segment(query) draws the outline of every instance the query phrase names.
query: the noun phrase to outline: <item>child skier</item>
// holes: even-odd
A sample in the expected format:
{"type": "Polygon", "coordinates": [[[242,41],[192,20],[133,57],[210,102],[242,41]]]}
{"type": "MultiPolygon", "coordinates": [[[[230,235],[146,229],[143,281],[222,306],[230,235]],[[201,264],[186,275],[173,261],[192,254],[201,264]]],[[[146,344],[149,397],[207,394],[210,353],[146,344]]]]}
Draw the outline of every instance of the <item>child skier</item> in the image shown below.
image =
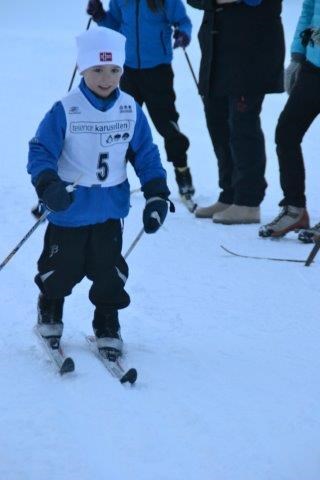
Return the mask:
{"type": "Polygon", "coordinates": [[[60,339],[63,331],[62,319],[64,298],[71,294],[73,287],[86,276],[92,283],[88,297],[95,307],[93,325],[98,347],[107,358],[114,359],[121,354],[122,346],[118,316],[118,310],[129,306],[130,299],[124,287],[128,274],[128,267],[121,254],[122,240],[122,230],[121,219],[128,215],[130,194],[125,161],[130,160],[141,183],[146,201],[143,216],[145,233],[155,233],[166,218],[169,192],[166,182],[166,174],[161,164],[158,148],[152,143],[151,132],[144,113],[131,96],[123,92],[118,88],[125,56],[125,38],[122,34],[106,28],[97,27],[77,36],[77,67],[83,77],[79,86],[54,105],[41,122],[35,136],[30,142],[28,169],[39,198],[50,212],[48,216],[49,223],[45,234],[43,251],[38,261],[38,272],[34,280],[41,291],[38,302],[38,330],[43,337],[60,339]],[[73,183],[77,184],[74,192],[69,193],[65,187],[73,183]]]}
{"type": "Polygon", "coordinates": [[[173,86],[172,53],[172,30],[174,26],[174,48],[180,47],[185,48],[190,42],[192,26],[184,5],[181,0],[142,0],[138,2],[131,0],[126,1],[116,0],[111,0],[109,4],[109,10],[105,12],[101,0],[90,0],[86,12],[101,26],[111,28],[122,33],[127,39],[124,73],[121,79],[121,89],[133,96],[141,106],[145,103],[151,118],[159,134],[163,137],[168,161],[173,163],[176,180],[181,198],[190,210],[194,209],[195,205],[191,198],[195,191],[193,185],[190,170],[187,164],[187,152],[189,145],[189,140],[180,130],[177,123],[179,116],[175,106],[175,94],[173,86]]]}

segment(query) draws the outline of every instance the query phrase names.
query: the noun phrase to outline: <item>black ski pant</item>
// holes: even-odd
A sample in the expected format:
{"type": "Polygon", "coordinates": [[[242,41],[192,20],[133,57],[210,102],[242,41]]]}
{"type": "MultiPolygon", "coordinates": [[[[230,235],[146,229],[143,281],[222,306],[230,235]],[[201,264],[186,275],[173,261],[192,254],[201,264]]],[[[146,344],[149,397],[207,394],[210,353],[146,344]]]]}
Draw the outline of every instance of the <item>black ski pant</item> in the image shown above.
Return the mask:
{"type": "Polygon", "coordinates": [[[178,123],[179,115],[175,107],[175,100],[176,98],[173,85],[174,74],[170,64],[162,64],[153,68],[143,69],[135,69],[124,66],[124,71],[120,85],[123,91],[133,96],[139,105],[141,106],[145,103],[149,114],[156,129],[163,138],[168,161],[173,163],[174,167],[185,167],[187,164],[187,152],[189,145],[189,139],[179,130],[178,123]]]}
{"type": "Polygon", "coordinates": [[[264,95],[228,96],[221,97],[210,94],[204,97],[205,114],[208,129],[218,163],[219,186],[222,190],[218,200],[224,203],[248,206],[259,206],[263,199],[267,185],[265,178],[266,157],[264,137],[261,127],[260,116],[264,95]]]}
{"type": "Polygon", "coordinates": [[[279,118],[276,130],[276,146],[279,163],[280,175],[280,182],[284,197],[280,202],[280,206],[286,205],[290,205],[302,208],[306,206],[305,187],[305,172],[304,161],[301,146],[302,141],[305,134],[314,120],[320,112],[320,69],[308,62],[306,62],[302,67],[292,91],[284,108],[279,118]]]}
{"type": "Polygon", "coordinates": [[[89,291],[89,298],[99,312],[107,314],[128,306],[130,302],[129,294],[123,289],[128,275],[128,267],[121,254],[122,242],[122,228],[120,220],[109,220],[104,223],[74,228],[56,226],[49,223],[45,234],[43,251],[38,261],[38,273],[34,279],[43,294],[52,299],[62,298],[71,294],[73,287],[85,277],[92,281],[92,285],[89,291]]]}

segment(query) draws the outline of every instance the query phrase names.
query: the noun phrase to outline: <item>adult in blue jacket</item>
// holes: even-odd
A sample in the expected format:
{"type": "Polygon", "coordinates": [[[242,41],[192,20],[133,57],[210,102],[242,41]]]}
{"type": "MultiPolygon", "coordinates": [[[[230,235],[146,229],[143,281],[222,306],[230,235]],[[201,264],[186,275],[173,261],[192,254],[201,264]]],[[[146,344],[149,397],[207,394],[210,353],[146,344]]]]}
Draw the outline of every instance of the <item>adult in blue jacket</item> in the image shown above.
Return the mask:
{"type": "Polygon", "coordinates": [[[191,174],[187,162],[187,152],[189,145],[189,140],[180,130],[178,126],[179,115],[175,107],[175,94],[173,86],[173,80],[174,76],[171,64],[173,56],[172,41],[172,32],[174,37],[174,43],[173,48],[180,47],[184,48],[190,43],[192,25],[181,0],[129,0],[125,1],[113,0],[109,1],[109,9],[105,11],[100,0],[89,0],[87,11],[98,24],[120,32],[127,38],[126,47],[126,57],[124,71],[121,81],[121,89],[133,96],[141,106],[145,103],[151,118],[158,132],[164,139],[167,160],[174,165],[176,179],[182,199],[186,201],[188,206],[192,209],[193,204],[191,200],[194,190],[191,174]]]}
{"type": "Polygon", "coordinates": [[[289,97],[284,109],[280,115],[276,131],[276,141],[280,175],[280,182],[283,193],[283,198],[280,202],[281,210],[279,215],[271,222],[263,226],[259,231],[261,237],[281,237],[291,231],[302,229],[298,238],[303,242],[312,242],[315,235],[320,235],[320,223],[309,229],[309,217],[306,206],[305,185],[305,168],[301,145],[303,138],[313,121],[320,112],[320,0],[304,0],[291,47],[291,62],[286,71],[285,84],[289,97]]]}
{"type": "Polygon", "coordinates": [[[264,137],[260,122],[260,115],[265,94],[278,93],[283,92],[284,37],[281,16],[282,0],[244,0],[240,1],[222,0],[186,0],[190,5],[204,11],[203,20],[198,35],[202,54],[199,81],[199,89],[204,101],[206,119],[218,165],[220,193],[216,202],[208,207],[200,208],[196,211],[196,216],[212,218],[215,223],[229,224],[246,223],[260,223],[260,205],[264,197],[266,188],[265,174],[266,158],[264,137]]]}

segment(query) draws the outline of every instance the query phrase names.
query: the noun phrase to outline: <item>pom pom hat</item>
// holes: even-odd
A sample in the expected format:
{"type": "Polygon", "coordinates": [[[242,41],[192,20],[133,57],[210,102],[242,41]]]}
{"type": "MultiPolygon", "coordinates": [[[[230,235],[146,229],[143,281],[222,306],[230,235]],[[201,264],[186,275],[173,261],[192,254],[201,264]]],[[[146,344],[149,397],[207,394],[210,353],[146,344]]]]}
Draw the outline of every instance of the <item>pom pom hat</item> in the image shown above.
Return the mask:
{"type": "Polygon", "coordinates": [[[88,30],[76,37],[77,49],[77,63],[80,74],[81,73],[88,68],[101,65],[115,65],[122,68],[125,61],[125,45],[126,39],[122,34],[110,29],[103,27],[97,27],[92,29],[88,30]]]}

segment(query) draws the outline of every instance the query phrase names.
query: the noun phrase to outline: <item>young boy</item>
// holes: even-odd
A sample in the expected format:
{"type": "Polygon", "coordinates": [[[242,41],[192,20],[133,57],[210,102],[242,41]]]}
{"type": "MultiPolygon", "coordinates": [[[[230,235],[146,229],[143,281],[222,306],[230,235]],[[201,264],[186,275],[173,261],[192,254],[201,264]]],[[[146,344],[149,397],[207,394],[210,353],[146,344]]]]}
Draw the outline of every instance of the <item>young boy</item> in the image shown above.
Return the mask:
{"type": "Polygon", "coordinates": [[[128,275],[128,267],[121,254],[122,242],[121,219],[128,215],[130,193],[126,170],[127,159],[131,162],[141,183],[146,201],[143,216],[145,233],[155,233],[164,221],[168,210],[167,201],[170,193],[166,183],[166,173],[161,164],[158,148],[152,142],[151,132],[145,116],[133,98],[118,88],[125,57],[125,37],[120,33],[98,26],[77,36],[77,67],[83,77],[79,86],[52,107],[40,124],[35,137],[30,142],[28,170],[40,200],[50,212],[48,216],[49,223],[45,235],[43,251],[38,261],[38,273],[34,279],[41,292],[38,301],[38,326],[40,334],[46,338],[54,337],[60,341],[63,330],[62,320],[64,299],[85,276],[93,282],[88,297],[95,307],[93,325],[98,347],[107,358],[115,359],[123,351],[117,310],[129,306],[130,298],[124,288],[128,275]],[[65,187],[74,183],[78,186],[70,194],[65,187]]]}

